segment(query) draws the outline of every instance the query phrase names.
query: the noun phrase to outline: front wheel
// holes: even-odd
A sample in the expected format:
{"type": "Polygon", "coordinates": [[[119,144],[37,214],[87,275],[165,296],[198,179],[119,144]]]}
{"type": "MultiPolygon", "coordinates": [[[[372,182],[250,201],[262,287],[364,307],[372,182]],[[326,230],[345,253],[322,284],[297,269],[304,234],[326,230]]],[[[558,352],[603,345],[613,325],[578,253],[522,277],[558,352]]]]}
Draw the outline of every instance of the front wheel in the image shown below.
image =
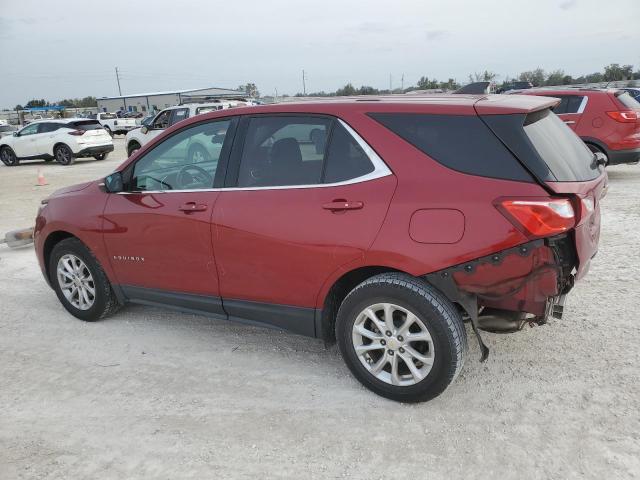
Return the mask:
{"type": "Polygon", "coordinates": [[[54,151],[54,155],[58,163],[65,166],[74,164],[75,159],[72,150],[66,145],[58,145],[54,151]]]}
{"type": "Polygon", "coordinates": [[[50,281],[60,301],[68,312],[80,319],[86,321],[95,321],[115,312],[120,306],[114,294],[109,281],[97,260],[86,246],[76,238],[68,238],[55,245],[51,253],[49,261],[49,271],[50,281]]]}
{"type": "Polygon", "coordinates": [[[3,147],[0,151],[0,160],[7,166],[14,166],[18,165],[19,161],[14,151],[9,147],[3,147]]]}
{"type": "Polygon", "coordinates": [[[452,303],[437,290],[422,280],[402,273],[387,273],[372,277],[359,285],[347,295],[339,309],[336,324],[336,337],[344,360],[355,377],[367,388],[384,397],[403,402],[416,402],[429,400],[441,394],[457,376],[463,365],[466,352],[466,332],[460,314],[452,303]]]}

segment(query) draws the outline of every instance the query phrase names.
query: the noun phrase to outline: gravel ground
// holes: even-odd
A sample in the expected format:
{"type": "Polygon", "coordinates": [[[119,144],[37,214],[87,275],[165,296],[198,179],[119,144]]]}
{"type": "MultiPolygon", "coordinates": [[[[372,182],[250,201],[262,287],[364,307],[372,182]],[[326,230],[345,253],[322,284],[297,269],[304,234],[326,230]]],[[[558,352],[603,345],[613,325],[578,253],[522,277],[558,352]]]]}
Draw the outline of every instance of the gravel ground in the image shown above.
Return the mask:
{"type": "MultiPolygon", "coordinates": [[[[403,405],[382,399],[365,390],[350,375],[334,346],[328,349],[319,341],[262,329],[140,306],[126,308],[108,320],[92,324],[80,322],[65,312],[41,276],[31,247],[15,250],[0,247],[0,479],[273,478],[365,478],[369,479],[450,478],[636,478],[640,477],[640,396],[638,302],[640,223],[640,165],[610,168],[610,193],[603,203],[604,215],[601,247],[590,272],[568,298],[565,319],[510,335],[484,335],[492,351],[489,361],[480,365],[477,344],[471,340],[469,357],[460,377],[444,394],[427,404],[403,405]]],[[[123,142],[118,138],[116,152],[104,161],[80,161],[70,168],[36,161],[13,168],[0,167],[0,232],[32,224],[39,200],[57,188],[107,174],[124,158],[123,142]],[[38,168],[45,174],[50,186],[34,187],[38,168]]]]}

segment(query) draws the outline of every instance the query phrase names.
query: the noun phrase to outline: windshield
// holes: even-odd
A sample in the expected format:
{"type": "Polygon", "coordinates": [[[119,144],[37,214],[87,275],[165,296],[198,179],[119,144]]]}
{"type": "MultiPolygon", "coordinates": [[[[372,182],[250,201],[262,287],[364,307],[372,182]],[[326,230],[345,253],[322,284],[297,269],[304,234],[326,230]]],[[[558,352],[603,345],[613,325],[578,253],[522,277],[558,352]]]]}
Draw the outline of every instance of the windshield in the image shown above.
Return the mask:
{"type": "Polygon", "coordinates": [[[541,112],[536,112],[527,116],[524,125],[524,132],[533,145],[538,154],[558,181],[587,181],[597,178],[600,173],[593,154],[577,135],[556,115],[547,109],[541,112]]]}

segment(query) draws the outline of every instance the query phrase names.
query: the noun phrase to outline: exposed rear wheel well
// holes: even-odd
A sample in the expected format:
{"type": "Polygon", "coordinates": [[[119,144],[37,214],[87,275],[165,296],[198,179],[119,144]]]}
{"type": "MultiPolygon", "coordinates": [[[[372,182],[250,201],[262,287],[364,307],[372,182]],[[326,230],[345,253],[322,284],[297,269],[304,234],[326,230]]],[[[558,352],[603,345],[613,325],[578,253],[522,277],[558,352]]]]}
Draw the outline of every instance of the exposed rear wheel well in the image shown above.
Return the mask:
{"type": "Polygon", "coordinates": [[[55,245],[61,241],[67,238],[77,238],[69,232],[63,231],[57,231],[50,234],[46,239],[43,248],[43,255],[45,264],[45,268],[47,273],[47,279],[50,278],[49,265],[49,261],[51,253],[55,245]]]}
{"type": "Polygon", "coordinates": [[[369,278],[382,273],[393,272],[398,272],[399,270],[387,267],[377,266],[368,266],[359,268],[346,273],[335,282],[329,291],[326,297],[323,305],[321,321],[321,332],[318,332],[326,342],[335,342],[335,322],[339,308],[345,298],[355,287],[369,278]]]}

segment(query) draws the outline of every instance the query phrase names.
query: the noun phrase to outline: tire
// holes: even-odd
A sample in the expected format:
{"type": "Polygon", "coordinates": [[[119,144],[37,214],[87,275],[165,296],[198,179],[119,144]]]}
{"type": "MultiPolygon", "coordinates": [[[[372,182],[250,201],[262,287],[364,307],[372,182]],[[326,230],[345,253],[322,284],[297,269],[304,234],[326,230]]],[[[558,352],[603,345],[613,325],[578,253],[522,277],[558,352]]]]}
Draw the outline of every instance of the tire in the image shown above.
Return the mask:
{"type": "Polygon", "coordinates": [[[336,326],[336,336],[342,356],[353,375],[367,388],[381,396],[400,402],[418,402],[430,400],[442,393],[457,376],[462,368],[467,348],[466,331],[460,314],[453,304],[435,288],[420,279],[401,273],[385,273],[370,278],[353,289],[342,302],[337,315],[336,326]],[[385,322],[387,307],[391,313],[393,332],[389,331],[385,322]],[[412,313],[416,318],[401,337],[405,323],[412,313]],[[392,375],[392,361],[396,362],[397,376],[392,375]],[[367,312],[374,312],[378,323],[372,321],[367,312]],[[364,330],[376,340],[359,335],[364,330]],[[356,346],[367,351],[358,355],[356,346]],[[376,326],[385,328],[385,332],[377,330],[376,326]],[[361,341],[371,343],[355,345],[361,341]],[[408,362],[412,362],[414,369],[410,368],[408,362]]]}
{"type": "MultiPolygon", "coordinates": [[[[50,281],[60,301],[67,311],[76,317],[84,321],[96,321],[114,313],[119,309],[120,305],[102,268],[90,250],[77,238],[67,238],[55,245],[49,259],[49,273],[50,281]],[[93,287],[94,294],[87,293],[87,297],[91,303],[85,301],[83,296],[82,304],[77,304],[81,297],[78,292],[76,297],[66,288],[67,294],[71,293],[71,299],[66,297],[61,278],[70,278],[57,272],[60,266],[67,273],[71,271],[65,268],[65,264],[79,265],[72,258],[78,259],[84,267],[79,270],[86,277],[86,271],[90,273],[91,281],[87,284],[93,287]]],[[[74,281],[68,280],[72,283],[66,285],[72,285],[74,281]]]]}
{"type": "Polygon", "coordinates": [[[102,154],[94,155],[94,159],[99,160],[103,160],[107,158],[108,154],[109,153],[100,153],[102,154]]]}
{"type": "Polygon", "coordinates": [[[58,163],[65,166],[72,165],[75,161],[75,159],[72,150],[66,145],[62,144],[55,147],[54,150],[54,155],[58,163]]]}
{"type": "Polygon", "coordinates": [[[135,153],[135,152],[141,148],[140,144],[137,142],[133,141],[128,145],[127,150],[127,152],[129,157],[135,153]]]}
{"type": "Polygon", "coordinates": [[[0,159],[5,165],[10,167],[18,165],[19,161],[14,151],[10,147],[6,146],[0,150],[0,159]]]}
{"type": "Polygon", "coordinates": [[[114,134],[110,128],[109,126],[105,126],[103,127],[109,135],[113,138],[114,134]]]}
{"type": "Polygon", "coordinates": [[[203,146],[198,144],[194,144],[189,148],[188,157],[190,163],[195,164],[210,160],[209,152],[208,154],[207,150],[203,146]]]}

